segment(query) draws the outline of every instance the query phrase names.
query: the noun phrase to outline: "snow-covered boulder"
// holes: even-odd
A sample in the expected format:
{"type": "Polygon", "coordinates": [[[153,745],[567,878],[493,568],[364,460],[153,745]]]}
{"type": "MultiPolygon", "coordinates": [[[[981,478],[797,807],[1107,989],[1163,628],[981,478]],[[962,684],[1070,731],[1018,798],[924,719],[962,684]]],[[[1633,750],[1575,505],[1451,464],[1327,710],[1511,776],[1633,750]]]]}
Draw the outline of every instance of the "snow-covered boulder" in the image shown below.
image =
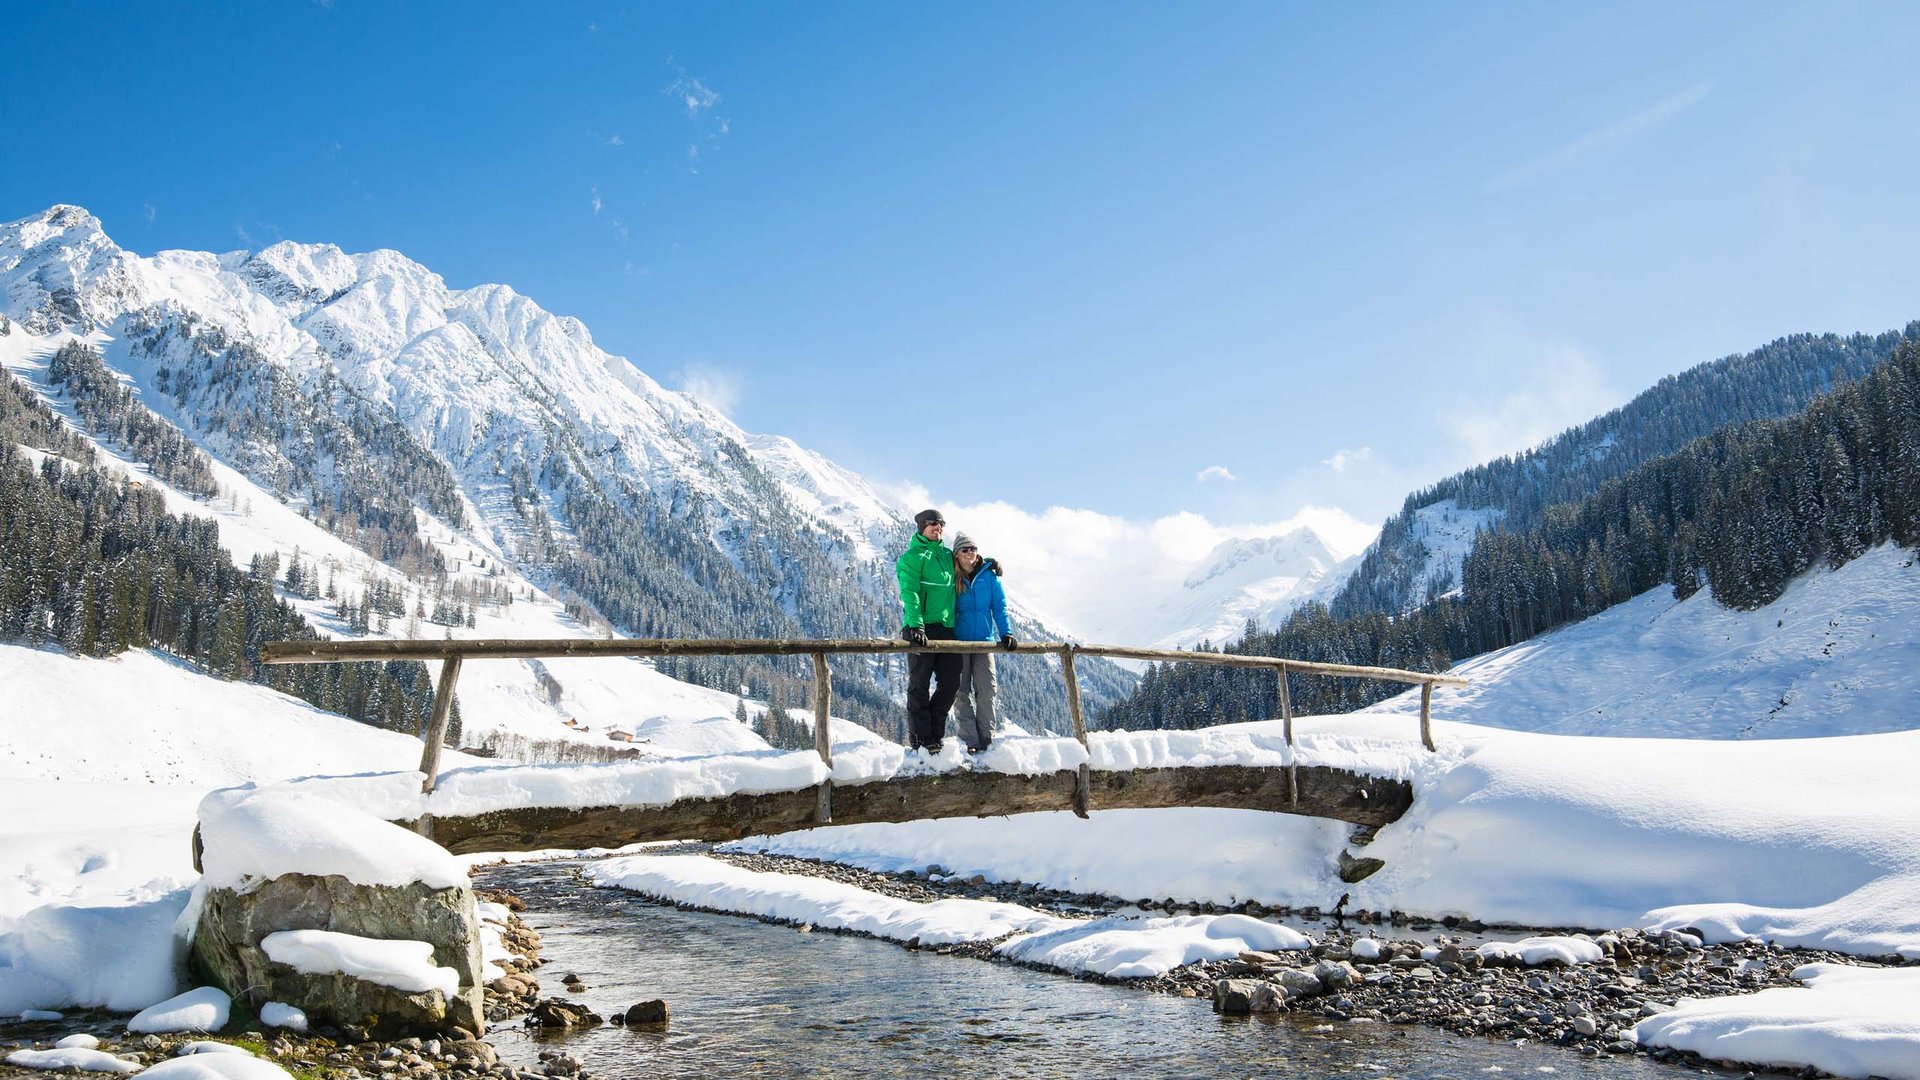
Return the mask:
{"type": "Polygon", "coordinates": [[[278,791],[238,799],[210,797],[202,808],[203,877],[191,956],[198,973],[260,1011],[272,1002],[292,1006],[314,1024],[367,1025],[380,1037],[461,1030],[475,1037],[484,1031],[481,924],[463,866],[443,849],[407,830],[333,802],[278,791]]]}

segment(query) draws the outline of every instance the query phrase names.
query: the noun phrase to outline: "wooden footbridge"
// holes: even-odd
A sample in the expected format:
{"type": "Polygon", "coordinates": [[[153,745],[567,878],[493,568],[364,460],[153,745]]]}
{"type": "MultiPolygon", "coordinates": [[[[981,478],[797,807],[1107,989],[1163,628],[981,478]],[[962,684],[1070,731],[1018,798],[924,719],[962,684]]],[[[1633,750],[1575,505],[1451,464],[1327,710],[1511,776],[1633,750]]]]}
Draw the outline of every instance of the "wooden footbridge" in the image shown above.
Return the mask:
{"type": "MultiPolygon", "coordinates": [[[[1090,808],[1219,807],[1305,814],[1376,828],[1399,818],[1412,803],[1409,783],[1326,766],[1290,764],[1283,768],[1217,765],[1094,771],[1088,764],[1042,777],[972,771],[837,785],[829,780],[802,790],[683,800],[665,806],[531,807],[406,822],[454,852],[610,847],[643,841],[729,839],[826,825],[1010,814],[1068,808],[1085,818],[1090,808]]],[[[424,793],[434,789],[458,675],[465,660],[743,655],[810,655],[813,662],[816,751],[831,770],[829,655],[1004,652],[987,642],[932,642],[922,647],[891,640],[478,639],[441,641],[385,640],[275,642],[262,646],[263,663],[282,664],[409,660],[442,662],[420,767],[424,793]]],[[[1434,685],[1466,685],[1460,677],[1397,669],[1308,662],[1261,656],[1043,642],[1018,644],[1014,653],[1057,657],[1075,737],[1085,748],[1088,737],[1074,660],[1082,656],[1259,668],[1276,672],[1278,705],[1287,747],[1295,748],[1288,675],[1354,676],[1421,686],[1421,742],[1432,751],[1431,698],[1434,685]]]]}

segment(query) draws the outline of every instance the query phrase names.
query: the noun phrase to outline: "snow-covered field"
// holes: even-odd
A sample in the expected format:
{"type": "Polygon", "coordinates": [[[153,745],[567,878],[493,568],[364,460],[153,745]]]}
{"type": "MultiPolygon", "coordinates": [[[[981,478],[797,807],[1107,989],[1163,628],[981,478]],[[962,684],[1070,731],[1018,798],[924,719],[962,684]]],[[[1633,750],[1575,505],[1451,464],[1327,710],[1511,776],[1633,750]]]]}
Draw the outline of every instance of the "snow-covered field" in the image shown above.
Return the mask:
{"type": "MultiPolygon", "coordinates": [[[[1453,670],[1471,685],[1435,688],[1434,714],[1472,724],[1558,734],[1768,739],[1899,731],[1920,726],[1920,562],[1912,551],[1886,544],[1834,571],[1818,570],[1801,576],[1772,605],[1745,613],[1718,606],[1704,590],[1680,602],[1665,587],[1527,642],[1467,660],[1453,670]]],[[[1416,713],[1417,691],[1381,703],[1369,711],[1416,713]]]]}

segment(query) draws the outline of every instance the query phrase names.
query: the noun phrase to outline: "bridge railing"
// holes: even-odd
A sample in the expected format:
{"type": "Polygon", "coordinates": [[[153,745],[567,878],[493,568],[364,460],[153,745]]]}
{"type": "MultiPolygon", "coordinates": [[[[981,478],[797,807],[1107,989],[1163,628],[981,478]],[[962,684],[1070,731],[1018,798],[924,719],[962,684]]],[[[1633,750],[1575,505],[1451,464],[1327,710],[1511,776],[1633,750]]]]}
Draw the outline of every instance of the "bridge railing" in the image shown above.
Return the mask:
{"type": "MultiPolygon", "coordinates": [[[[814,671],[815,749],[831,770],[830,713],[832,702],[828,657],[835,654],[996,653],[1055,656],[1060,661],[1074,737],[1084,748],[1089,740],[1074,659],[1079,656],[1268,669],[1277,674],[1279,709],[1289,753],[1288,779],[1290,799],[1298,801],[1297,765],[1291,760],[1294,743],[1293,718],[1287,676],[1291,674],[1342,676],[1420,685],[1422,691],[1419,717],[1421,741],[1428,751],[1436,750],[1431,728],[1431,698],[1434,685],[1468,685],[1462,677],[1392,668],[1322,663],[1252,655],[1056,642],[1020,643],[1008,651],[991,642],[938,641],[919,646],[893,640],[669,639],[574,639],[365,640],[272,642],[262,645],[261,662],[271,665],[406,660],[441,662],[420,768],[424,793],[434,790],[458,675],[465,659],[547,659],[552,658],[771,655],[811,655],[814,671]]],[[[1090,765],[1079,766],[1073,809],[1082,816],[1087,814],[1090,765]]],[[[816,821],[831,822],[831,781],[819,785],[816,821]]]]}

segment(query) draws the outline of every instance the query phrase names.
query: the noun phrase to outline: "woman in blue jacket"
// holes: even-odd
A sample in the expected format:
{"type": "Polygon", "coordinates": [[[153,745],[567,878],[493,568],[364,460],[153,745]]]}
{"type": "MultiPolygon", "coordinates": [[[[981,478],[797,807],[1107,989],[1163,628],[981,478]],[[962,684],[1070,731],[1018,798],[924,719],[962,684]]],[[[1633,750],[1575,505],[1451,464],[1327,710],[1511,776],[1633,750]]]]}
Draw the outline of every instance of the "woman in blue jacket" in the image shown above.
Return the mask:
{"type": "MultiPolygon", "coordinates": [[[[995,560],[982,557],[973,541],[966,533],[958,533],[954,545],[956,605],[955,639],[963,641],[997,641],[1003,649],[1012,650],[1015,646],[1006,609],[1005,594],[1000,582],[1001,568],[995,560]]],[[[963,655],[954,712],[959,735],[970,753],[980,753],[990,744],[995,726],[995,696],[997,687],[992,653],[971,653],[963,655]]]]}

